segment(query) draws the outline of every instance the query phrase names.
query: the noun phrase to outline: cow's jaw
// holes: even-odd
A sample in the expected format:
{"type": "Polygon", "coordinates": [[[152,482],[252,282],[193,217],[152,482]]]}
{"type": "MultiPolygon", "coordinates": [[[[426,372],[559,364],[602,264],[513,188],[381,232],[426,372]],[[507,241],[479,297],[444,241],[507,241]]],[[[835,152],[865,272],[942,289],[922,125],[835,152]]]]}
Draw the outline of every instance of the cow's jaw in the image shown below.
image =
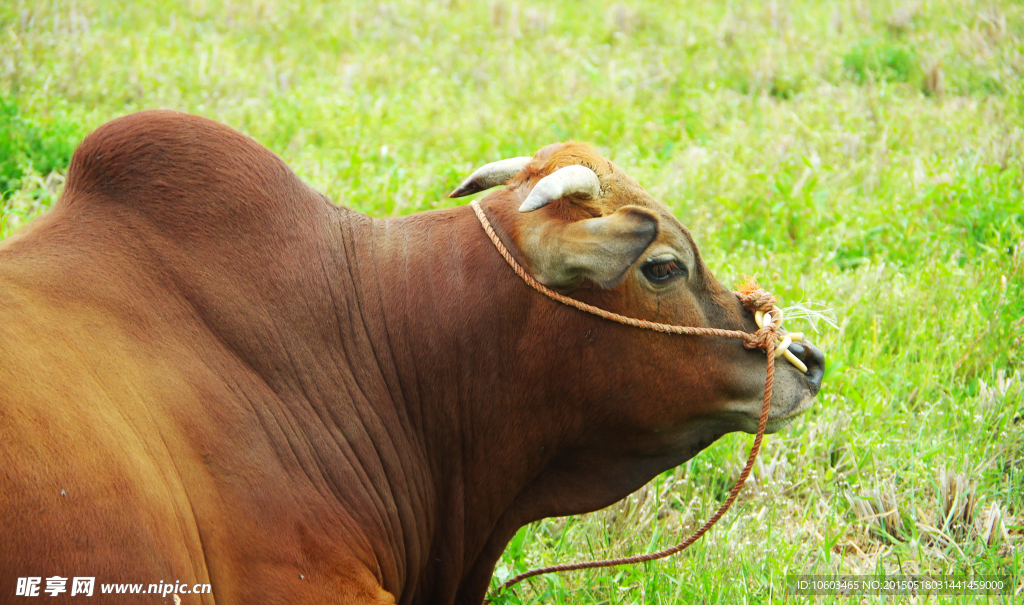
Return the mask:
{"type": "MultiPolygon", "coordinates": [[[[797,405],[779,417],[773,418],[770,417],[766,425],[766,433],[775,433],[787,426],[806,411],[812,406],[815,398],[813,394],[806,394],[797,405]]],[[[750,433],[756,433],[757,425],[757,420],[755,420],[753,430],[744,430],[750,433]]]]}

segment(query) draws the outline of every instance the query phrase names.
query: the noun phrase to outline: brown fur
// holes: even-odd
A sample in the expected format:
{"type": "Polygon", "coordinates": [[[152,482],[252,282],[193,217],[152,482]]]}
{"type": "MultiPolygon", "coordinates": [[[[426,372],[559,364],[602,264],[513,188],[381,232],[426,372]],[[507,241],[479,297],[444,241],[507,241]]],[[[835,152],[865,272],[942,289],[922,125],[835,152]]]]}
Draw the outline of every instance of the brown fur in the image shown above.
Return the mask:
{"type": "MultiPolygon", "coordinates": [[[[744,351],[738,342],[666,336],[619,326],[557,305],[525,288],[494,250],[471,211],[464,207],[381,221],[333,206],[295,177],[279,158],[249,138],[204,118],[163,111],[139,113],[108,123],[86,138],[73,156],[65,192],[55,208],[0,245],[0,590],[11,595],[18,576],[96,576],[94,603],[127,603],[126,597],[99,595],[100,582],[210,582],[213,595],[182,597],[183,603],[479,603],[498,556],[518,527],[538,518],[589,511],[610,504],[733,429],[748,430],[764,371],[763,353],[744,351]]],[[[694,266],[684,289],[646,290],[634,269],[613,289],[581,284],[573,295],[607,309],[658,321],[752,329],[753,321],[707,271],[683,226],[621,171],[583,145],[548,146],[514,183],[484,200],[484,208],[513,249],[520,232],[536,221],[573,221],[637,204],[659,222],[656,245],[676,246],[694,266]],[[566,200],[525,216],[515,210],[535,180],[562,165],[585,162],[602,175],[602,198],[582,207],[566,200]]],[[[817,390],[817,382],[780,368],[772,417],[781,417],[817,390]]]]}

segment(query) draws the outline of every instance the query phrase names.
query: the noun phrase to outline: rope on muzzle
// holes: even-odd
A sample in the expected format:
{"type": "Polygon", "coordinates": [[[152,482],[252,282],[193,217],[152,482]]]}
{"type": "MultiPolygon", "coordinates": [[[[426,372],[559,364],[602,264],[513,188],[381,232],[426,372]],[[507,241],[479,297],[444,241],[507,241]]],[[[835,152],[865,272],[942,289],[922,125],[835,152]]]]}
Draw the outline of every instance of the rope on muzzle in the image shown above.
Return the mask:
{"type": "Polygon", "coordinates": [[[767,374],[762,408],[757,431],[747,462],[724,503],[698,530],[677,545],[652,553],[604,560],[554,565],[531,570],[509,579],[498,588],[500,592],[530,577],[549,573],[632,564],[663,558],[678,553],[697,541],[722,517],[735,501],[751,470],[760,449],[768,418],[774,378],[775,358],[782,355],[804,372],[808,371],[806,366],[787,350],[791,343],[803,339],[803,334],[795,333],[780,336],[778,330],[783,318],[782,312],[776,305],[777,299],[751,281],[736,293],[745,308],[754,313],[759,329],[754,333],[740,331],[664,324],[628,317],[601,309],[553,291],[538,282],[519,265],[494,231],[478,202],[474,201],[470,203],[484,230],[498,251],[519,277],[534,289],[555,301],[621,324],[665,333],[701,336],[717,336],[743,339],[745,347],[749,349],[759,348],[765,350],[767,358],[767,374]]]}

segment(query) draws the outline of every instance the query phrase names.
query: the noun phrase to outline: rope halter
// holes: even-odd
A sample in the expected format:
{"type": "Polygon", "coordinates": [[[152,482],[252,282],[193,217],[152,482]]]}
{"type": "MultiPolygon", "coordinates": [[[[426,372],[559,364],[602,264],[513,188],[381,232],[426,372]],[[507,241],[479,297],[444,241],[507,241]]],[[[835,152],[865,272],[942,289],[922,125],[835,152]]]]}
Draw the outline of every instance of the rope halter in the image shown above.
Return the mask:
{"type": "Polygon", "coordinates": [[[698,530],[677,545],[652,553],[605,560],[555,565],[534,569],[518,575],[504,582],[498,590],[500,592],[527,578],[547,573],[632,564],[670,556],[683,550],[695,542],[722,517],[735,501],[755,462],[766,429],[774,378],[774,360],[781,355],[803,372],[807,372],[807,366],[787,349],[791,344],[804,338],[803,333],[790,333],[783,336],[777,333],[783,320],[783,312],[777,306],[777,299],[750,279],[736,294],[745,308],[753,313],[759,330],[752,334],[744,331],[671,325],[632,318],[598,308],[553,291],[537,281],[519,265],[494,231],[478,202],[474,200],[470,204],[485,231],[497,250],[518,276],[534,289],[555,301],[621,324],[665,333],[742,338],[747,349],[764,349],[767,357],[767,374],[762,408],[757,431],[747,462],[725,502],[698,530]]]}

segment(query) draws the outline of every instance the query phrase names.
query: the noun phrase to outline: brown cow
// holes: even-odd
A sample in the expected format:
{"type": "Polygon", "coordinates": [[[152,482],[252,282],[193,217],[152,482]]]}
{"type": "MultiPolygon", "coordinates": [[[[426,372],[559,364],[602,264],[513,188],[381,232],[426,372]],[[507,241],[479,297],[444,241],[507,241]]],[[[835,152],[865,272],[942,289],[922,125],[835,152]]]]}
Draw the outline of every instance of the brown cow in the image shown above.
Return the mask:
{"type": "MultiPolygon", "coordinates": [[[[0,592],[8,602],[30,577],[96,577],[94,603],[127,603],[125,595],[101,595],[102,584],[210,583],[211,594],[182,594],[182,603],[480,603],[499,555],[518,527],[544,517],[587,512],[609,505],[731,431],[754,431],[765,375],[764,352],[745,350],[737,339],[667,335],[618,325],[553,302],[525,286],[494,249],[470,208],[460,207],[382,221],[335,205],[300,181],[277,156],[247,137],[205,118],[158,110],[116,119],[86,137],[73,156],[64,193],[54,208],[0,245],[0,592]]],[[[584,301],[627,315],[675,324],[754,330],[754,320],[709,272],[687,230],[629,177],[583,144],[547,146],[534,157],[488,167],[456,193],[486,188],[513,175],[508,187],[485,197],[481,206],[520,262],[544,283],[584,301]]],[[[769,429],[776,430],[809,405],[821,382],[823,357],[810,345],[795,348],[810,372],[779,363],[769,429]]]]}

